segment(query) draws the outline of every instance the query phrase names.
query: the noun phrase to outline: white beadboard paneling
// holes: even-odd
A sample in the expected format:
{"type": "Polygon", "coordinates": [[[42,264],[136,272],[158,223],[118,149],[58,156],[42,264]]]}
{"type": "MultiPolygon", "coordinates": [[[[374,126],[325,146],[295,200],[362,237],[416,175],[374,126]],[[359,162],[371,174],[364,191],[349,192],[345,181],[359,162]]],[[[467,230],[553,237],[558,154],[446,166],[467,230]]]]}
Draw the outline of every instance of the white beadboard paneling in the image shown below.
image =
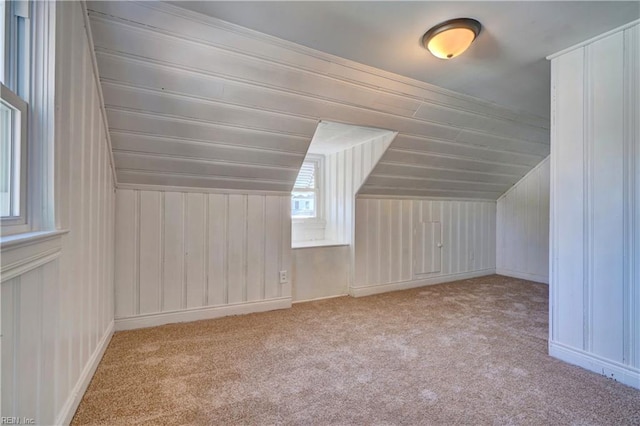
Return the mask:
{"type": "MultiPolygon", "coordinates": [[[[210,305],[222,305],[227,303],[227,288],[225,284],[227,279],[226,258],[228,207],[228,197],[221,194],[210,194],[208,198],[208,213],[207,226],[208,234],[207,239],[208,247],[208,276],[207,303],[210,305]]],[[[175,220],[167,220],[167,224],[171,224],[175,220]]]]}
{"type": "Polygon", "coordinates": [[[247,201],[247,236],[258,236],[250,242],[247,238],[247,257],[246,300],[251,301],[264,300],[264,270],[265,244],[266,240],[265,225],[266,220],[265,211],[265,197],[257,195],[249,195],[247,201]]]}
{"type": "Polygon", "coordinates": [[[188,163],[193,170],[195,172],[210,176],[231,177],[236,177],[254,179],[262,177],[266,179],[278,181],[288,181],[292,175],[297,175],[298,169],[294,167],[290,168],[262,166],[253,164],[251,165],[221,162],[217,161],[207,161],[192,159],[170,158],[162,156],[136,153],[126,153],[117,151],[114,155],[117,169],[141,170],[144,171],[163,170],[167,172],[179,173],[184,163],[188,163]]]}
{"type": "MultiPolygon", "coordinates": [[[[374,293],[377,286],[380,291],[389,291],[396,283],[445,282],[447,277],[463,276],[478,274],[487,274],[495,272],[495,256],[482,256],[483,250],[495,251],[495,225],[496,203],[488,201],[463,201],[395,199],[372,198],[368,196],[356,199],[356,217],[354,277],[351,293],[357,295],[374,293]],[[441,252],[441,266],[438,272],[422,275],[413,261],[416,255],[422,260],[423,247],[416,247],[416,232],[423,222],[437,222],[441,224],[442,247],[441,252]],[[400,278],[388,271],[400,270],[400,278]],[[396,251],[390,251],[387,247],[398,247],[396,251]],[[392,213],[400,210],[400,214],[392,213]],[[420,251],[414,254],[416,248],[420,251]]],[[[430,255],[429,262],[437,262],[437,258],[430,255]]]]}
{"type": "MultiPolygon", "coordinates": [[[[434,167],[427,167],[420,165],[404,165],[380,161],[371,176],[373,178],[382,175],[409,179],[413,178],[418,179],[431,179],[435,180],[440,179],[448,181],[470,181],[488,183],[504,184],[505,187],[509,187],[516,183],[519,179],[512,175],[494,175],[481,172],[463,171],[455,171],[434,167]]],[[[369,193],[366,182],[364,187],[359,193],[369,193]]]]}
{"type": "Polygon", "coordinates": [[[324,181],[323,196],[325,201],[325,218],[326,222],[325,235],[326,240],[349,244],[353,241],[354,230],[355,200],[356,195],[376,165],[396,136],[395,133],[384,134],[366,142],[338,152],[326,155],[324,163],[324,181]]]}
{"type": "Polygon", "coordinates": [[[228,303],[239,303],[245,300],[246,294],[246,274],[247,270],[246,265],[247,252],[246,250],[248,237],[247,232],[248,221],[247,214],[247,195],[233,194],[229,196],[229,208],[227,240],[228,260],[228,303]]]}
{"type": "Polygon", "coordinates": [[[207,234],[206,230],[208,218],[208,209],[207,194],[190,193],[186,195],[186,215],[184,224],[185,234],[185,269],[186,283],[185,292],[186,308],[200,307],[206,305],[206,294],[208,287],[206,284],[206,260],[208,257],[206,253],[208,246],[206,239],[207,234]]]}
{"type": "MultiPolygon", "coordinates": [[[[185,270],[185,259],[184,255],[186,243],[184,228],[175,224],[184,224],[186,212],[185,206],[187,194],[174,192],[165,192],[160,194],[164,201],[162,208],[164,213],[161,218],[163,241],[164,245],[163,252],[162,272],[159,279],[161,297],[160,309],[169,311],[183,309],[184,297],[184,291],[186,287],[185,270]]],[[[117,190],[117,207],[120,208],[120,195],[135,191],[117,190]]],[[[120,268],[120,264],[116,262],[116,273],[132,274],[125,266],[124,273],[120,268]]],[[[133,291],[134,287],[128,286],[129,280],[125,274],[123,283],[123,287],[128,288],[133,291]]],[[[116,317],[132,316],[134,312],[120,314],[116,308],[116,317]]],[[[115,229],[120,230],[120,218],[118,216],[115,229]]],[[[116,280],[116,290],[121,283],[117,278],[116,280]]],[[[134,212],[130,211],[132,218],[136,218],[134,212]]],[[[130,219],[125,218],[123,223],[125,224],[130,219]]],[[[123,199],[122,203],[127,203],[129,200],[123,199]]]]}
{"type": "Polygon", "coordinates": [[[136,183],[137,185],[129,185],[141,189],[140,187],[153,186],[160,189],[178,188],[182,187],[186,189],[193,188],[201,188],[201,192],[206,192],[207,189],[231,190],[243,192],[244,183],[248,182],[252,183],[256,191],[283,192],[288,192],[291,188],[287,182],[250,179],[231,178],[210,176],[194,174],[189,175],[185,174],[165,172],[161,175],[154,172],[124,169],[118,169],[120,179],[119,183],[126,184],[136,183]]]}
{"type": "Polygon", "coordinates": [[[214,316],[219,316],[221,312],[234,312],[237,307],[244,304],[262,309],[266,306],[282,307],[280,302],[270,305],[250,303],[291,297],[291,283],[279,284],[279,270],[287,270],[291,274],[291,249],[289,197],[281,195],[235,194],[220,194],[120,189],[117,192],[116,253],[125,253],[116,257],[116,328],[125,328],[170,322],[171,317],[178,321],[193,317],[195,310],[202,309],[214,316]],[[236,306],[231,310],[218,309],[226,306],[236,306]],[[156,277],[146,281],[144,277],[156,277]]]}
{"type": "Polygon", "coordinates": [[[107,114],[111,129],[127,132],[135,132],[153,136],[168,137],[213,143],[217,141],[226,145],[232,145],[296,153],[305,153],[311,137],[264,131],[247,128],[232,126],[223,123],[207,122],[178,117],[154,114],[133,110],[109,109],[107,114]]]}
{"type": "MultiPolygon", "coordinates": [[[[281,296],[281,285],[279,282],[279,274],[280,268],[288,266],[282,262],[281,254],[282,246],[285,242],[281,242],[283,223],[290,228],[290,214],[284,216],[282,209],[284,200],[286,199],[286,212],[290,212],[290,197],[283,198],[282,200],[277,197],[266,197],[265,202],[265,220],[266,224],[265,233],[265,299],[277,298],[281,296]]],[[[289,245],[285,250],[290,250],[290,242],[289,245]]]]}
{"type": "Polygon", "coordinates": [[[143,154],[148,153],[155,157],[165,157],[181,160],[193,159],[202,160],[209,160],[218,162],[241,163],[247,167],[264,165],[269,166],[279,166],[296,169],[302,161],[305,153],[287,152],[278,152],[262,149],[232,145],[211,144],[205,141],[184,140],[112,130],[111,135],[114,152],[114,156],[125,154],[143,154]]]}
{"type": "Polygon", "coordinates": [[[589,269],[591,315],[589,319],[592,336],[590,350],[606,359],[623,361],[624,329],[624,314],[612,314],[612,307],[623,307],[624,286],[623,247],[623,217],[626,202],[624,192],[626,178],[623,174],[624,150],[624,106],[623,98],[624,36],[622,31],[587,46],[588,55],[589,83],[590,113],[588,145],[590,153],[587,167],[588,191],[588,220],[591,224],[588,231],[589,269]]]}
{"type": "Polygon", "coordinates": [[[139,266],[138,279],[138,285],[139,293],[137,313],[143,314],[157,311],[160,300],[160,273],[162,258],[162,251],[161,194],[150,192],[141,192],[138,201],[139,209],[138,234],[137,238],[139,247],[144,249],[139,250],[138,257],[139,266]]]}
{"type": "Polygon", "coordinates": [[[32,8],[32,21],[38,25],[54,25],[42,17],[47,16],[55,21],[55,159],[55,186],[56,224],[67,232],[45,241],[37,241],[21,249],[7,248],[2,253],[3,272],[7,261],[21,256],[27,261],[18,276],[3,274],[1,287],[2,337],[2,394],[1,417],[17,416],[34,419],[37,424],[65,424],[69,423],[112,334],[114,301],[113,273],[115,201],[114,180],[110,163],[111,153],[101,111],[98,81],[94,74],[91,61],[92,47],[85,29],[82,5],[74,2],[55,3],[37,2],[32,8]],[[41,264],[21,250],[51,252],[41,264]],[[57,246],[52,253],[51,243],[57,246]]]}
{"type": "Polygon", "coordinates": [[[412,135],[400,134],[394,141],[394,148],[410,151],[422,152],[427,151],[443,155],[450,155],[465,158],[474,158],[482,160],[502,162],[509,164],[514,164],[534,166],[540,161],[540,156],[532,154],[527,154],[513,150],[507,142],[500,148],[494,147],[490,150],[480,146],[474,146],[467,144],[453,141],[436,139],[432,137],[423,137],[412,135]]]}
{"type": "Polygon", "coordinates": [[[115,262],[117,266],[115,270],[115,317],[134,315],[137,311],[134,295],[138,284],[138,263],[136,258],[138,251],[138,219],[139,215],[138,192],[130,190],[119,190],[116,196],[116,215],[115,242],[117,249],[115,253],[115,262]]]}
{"type": "Polygon", "coordinates": [[[552,68],[551,220],[550,319],[551,330],[550,353],[559,358],[592,370],[640,389],[637,325],[639,321],[637,249],[640,243],[638,220],[638,119],[640,58],[637,52],[640,24],[636,23],[553,57],[552,68]]]}
{"type": "Polygon", "coordinates": [[[291,116],[285,114],[244,107],[227,105],[216,102],[153,90],[130,87],[103,81],[105,108],[117,110],[141,110],[164,116],[180,117],[199,121],[212,122],[237,127],[250,127],[266,131],[305,136],[314,131],[317,123],[315,119],[291,116]]]}
{"type": "Polygon", "coordinates": [[[391,147],[385,154],[382,160],[386,163],[413,164],[429,167],[434,167],[446,169],[460,169],[485,173],[517,176],[521,176],[530,170],[530,166],[506,164],[490,161],[471,159],[462,159],[433,153],[425,154],[419,152],[402,150],[391,147]]]}
{"type": "Polygon", "coordinates": [[[549,184],[550,162],[548,157],[537,166],[497,201],[496,221],[497,225],[496,244],[496,269],[499,274],[527,279],[548,284],[549,280],[549,184]]]}
{"type": "Polygon", "coordinates": [[[551,254],[552,272],[550,279],[552,298],[549,306],[555,309],[551,323],[552,340],[562,342],[570,347],[584,348],[584,311],[586,307],[584,303],[585,294],[584,290],[585,274],[584,260],[585,202],[585,184],[583,130],[585,98],[583,65],[584,61],[584,51],[578,50],[563,56],[552,62],[554,79],[555,101],[555,126],[552,136],[556,142],[552,145],[551,164],[551,185],[554,189],[551,212],[552,230],[551,254]],[[571,309],[562,309],[558,303],[570,301],[571,309]]]}
{"type": "Polygon", "coordinates": [[[99,85],[91,63],[92,48],[86,31],[81,3],[57,3],[57,54],[70,59],[56,62],[56,99],[67,103],[68,107],[56,109],[56,124],[61,131],[56,150],[58,158],[57,170],[62,184],[56,195],[56,203],[64,206],[62,211],[67,213],[60,218],[61,226],[71,232],[63,237],[62,254],[60,260],[60,286],[57,298],[61,320],[60,333],[65,338],[59,340],[64,347],[59,353],[62,358],[55,363],[60,385],[53,394],[56,399],[55,418],[43,423],[69,422],[91,377],[90,371],[96,367],[111,332],[114,315],[114,289],[113,285],[115,198],[113,187],[115,180],[111,166],[111,151],[101,109],[99,85]],[[91,309],[78,309],[80,305],[91,309]]]}
{"type": "MultiPolygon", "coordinates": [[[[282,156],[306,152],[318,120],[326,120],[398,131],[397,150],[388,154],[389,161],[398,166],[396,178],[412,176],[412,164],[445,169],[457,181],[470,170],[485,170],[488,182],[497,184],[496,190],[475,198],[496,199],[549,153],[548,120],[521,114],[469,97],[333,56],[166,4],[90,2],[89,11],[114,147],[121,151],[182,156],[182,145],[193,151],[195,142],[208,144],[213,151],[220,151],[233,144],[267,152],[270,157],[282,156]],[[161,140],[163,144],[149,145],[148,139],[161,140]]],[[[270,189],[259,183],[268,178],[266,169],[255,169],[258,179],[252,180],[231,174],[225,182],[197,179],[208,174],[193,162],[171,162],[175,174],[166,174],[157,162],[145,164],[146,173],[133,173],[129,167],[118,166],[119,182],[173,186],[194,186],[258,190],[270,189]]],[[[441,184],[439,173],[430,184],[432,193],[416,193],[405,179],[388,180],[385,173],[373,171],[379,183],[363,187],[363,193],[468,198],[470,193],[451,192],[452,188],[441,184]]],[[[283,186],[291,188],[296,176],[288,175],[283,186]]],[[[239,163],[254,164],[255,156],[248,156],[239,163]]]]}
{"type": "Polygon", "coordinates": [[[625,296],[627,315],[630,319],[626,328],[625,359],[629,359],[630,364],[640,369],[640,265],[640,220],[640,123],[634,117],[640,116],[640,56],[638,52],[640,48],[640,27],[637,25],[625,31],[625,62],[626,66],[624,72],[626,93],[625,112],[625,169],[627,181],[626,196],[628,200],[625,221],[625,232],[627,239],[625,246],[626,291],[625,296]]]}

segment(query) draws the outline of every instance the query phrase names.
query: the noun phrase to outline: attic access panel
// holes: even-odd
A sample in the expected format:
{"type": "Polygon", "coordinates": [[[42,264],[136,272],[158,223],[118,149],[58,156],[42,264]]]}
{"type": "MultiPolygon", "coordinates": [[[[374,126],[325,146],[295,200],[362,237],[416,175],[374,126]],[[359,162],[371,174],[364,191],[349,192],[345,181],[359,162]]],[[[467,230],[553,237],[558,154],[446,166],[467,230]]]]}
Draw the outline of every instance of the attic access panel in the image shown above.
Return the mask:
{"type": "Polygon", "coordinates": [[[419,222],[414,229],[414,275],[422,275],[440,272],[441,268],[442,231],[441,222],[419,222]]]}

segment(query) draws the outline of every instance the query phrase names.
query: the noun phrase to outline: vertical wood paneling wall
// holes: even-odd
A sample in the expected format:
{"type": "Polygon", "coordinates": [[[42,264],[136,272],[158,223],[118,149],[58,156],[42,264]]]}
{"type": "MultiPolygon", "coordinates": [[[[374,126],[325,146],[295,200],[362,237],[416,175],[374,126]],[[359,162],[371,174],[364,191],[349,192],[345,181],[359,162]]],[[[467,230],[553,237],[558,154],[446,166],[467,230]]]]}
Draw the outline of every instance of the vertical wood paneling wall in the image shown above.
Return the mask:
{"type": "Polygon", "coordinates": [[[495,267],[496,203],[489,201],[464,201],[358,198],[356,202],[355,245],[355,269],[351,293],[356,296],[382,292],[494,273],[495,267]],[[416,226],[424,222],[440,222],[442,235],[441,262],[440,271],[432,274],[416,274],[414,244],[416,226]]]}
{"type": "Polygon", "coordinates": [[[640,124],[640,96],[638,87],[640,79],[640,24],[635,23],[552,58],[551,226],[550,317],[551,333],[549,354],[640,388],[640,226],[640,124]]]}
{"type": "Polygon", "coordinates": [[[497,200],[496,270],[499,274],[541,282],[548,283],[549,255],[549,171],[550,163],[548,157],[526,175],[513,187],[497,200]]]}
{"type": "Polygon", "coordinates": [[[286,270],[291,276],[291,238],[290,197],[285,195],[241,194],[220,194],[123,189],[117,189],[115,281],[116,295],[115,313],[117,329],[134,328],[172,322],[216,317],[224,315],[287,307],[291,304],[291,282],[280,284],[279,271],[286,270]]]}
{"type": "Polygon", "coordinates": [[[69,232],[3,253],[2,299],[2,395],[1,416],[15,416],[33,418],[39,424],[64,424],[70,421],[109,340],[113,327],[113,286],[114,184],[110,164],[110,151],[101,114],[100,100],[91,60],[91,49],[85,30],[81,4],[73,2],[55,3],[56,34],[55,47],[55,174],[56,226],[69,232]],[[39,253],[37,260],[22,257],[20,250],[39,253]],[[14,265],[22,265],[7,272],[5,262],[10,258],[17,259],[14,265]]]}
{"type": "Polygon", "coordinates": [[[354,230],[355,200],[356,194],[391,143],[397,134],[393,133],[388,135],[382,135],[372,140],[332,154],[326,155],[325,160],[324,182],[325,216],[326,222],[325,239],[342,243],[350,244],[353,240],[354,230]]]}

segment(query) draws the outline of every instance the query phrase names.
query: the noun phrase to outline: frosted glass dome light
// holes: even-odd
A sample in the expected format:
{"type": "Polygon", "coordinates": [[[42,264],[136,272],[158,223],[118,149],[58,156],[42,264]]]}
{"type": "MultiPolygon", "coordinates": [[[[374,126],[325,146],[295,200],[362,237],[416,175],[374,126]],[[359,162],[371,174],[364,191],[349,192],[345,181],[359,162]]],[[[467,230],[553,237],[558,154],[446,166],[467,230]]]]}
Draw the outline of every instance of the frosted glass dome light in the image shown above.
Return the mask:
{"type": "Polygon", "coordinates": [[[470,46],[481,31],[481,24],[476,20],[468,18],[458,18],[441,23],[435,26],[425,33],[422,39],[423,45],[435,56],[442,59],[451,59],[463,53],[470,46]]]}

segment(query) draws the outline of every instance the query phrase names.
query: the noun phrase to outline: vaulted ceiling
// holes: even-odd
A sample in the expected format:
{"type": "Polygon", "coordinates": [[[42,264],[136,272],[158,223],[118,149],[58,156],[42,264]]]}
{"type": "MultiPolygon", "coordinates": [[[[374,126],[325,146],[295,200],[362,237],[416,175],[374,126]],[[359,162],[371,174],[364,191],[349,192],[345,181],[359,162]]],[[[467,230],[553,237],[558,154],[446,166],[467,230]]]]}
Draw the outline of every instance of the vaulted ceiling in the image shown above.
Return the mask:
{"type": "Polygon", "coordinates": [[[549,122],[545,118],[516,111],[415,80],[312,49],[172,5],[152,2],[90,2],[88,9],[119,185],[207,188],[229,190],[290,191],[318,123],[322,120],[398,131],[398,135],[362,189],[361,193],[468,198],[496,199],[549,153],[549,122]]]}
{"type": "Polygon", "coordinates": [[[509,108],[549,118],[550,68],[546,56],[605,32],[640,17],[640,2],[636,1],[553,1],[240,1],[179,1],[174,4],[318,50],[438,86],[484,99],[509,108]],[[483,24],[483,30],[471,49],[454,61],[443,61],[432,56],[421,46],[420,39],[426,30],[443,21],[458,17],[475,18],[483,24]]]}

